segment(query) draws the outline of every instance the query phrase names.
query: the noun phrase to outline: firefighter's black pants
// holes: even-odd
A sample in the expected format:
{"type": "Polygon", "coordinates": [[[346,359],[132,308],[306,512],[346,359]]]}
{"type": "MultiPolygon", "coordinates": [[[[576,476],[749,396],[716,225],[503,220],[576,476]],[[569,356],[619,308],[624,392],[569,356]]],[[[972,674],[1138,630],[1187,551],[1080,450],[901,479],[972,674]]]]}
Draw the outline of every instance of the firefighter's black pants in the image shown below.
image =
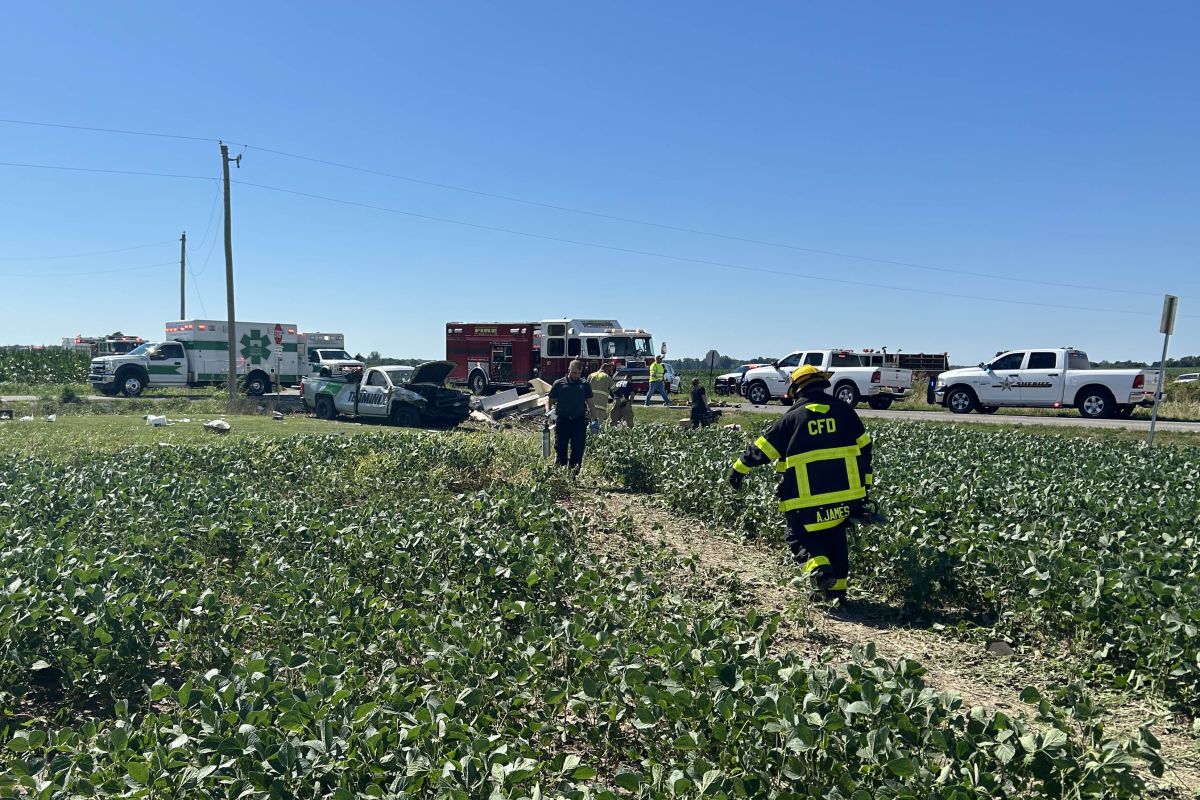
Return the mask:
{"type": "Polygon", "coordinates": [[[558,417],[555,428],[556,436],[555,440],[556,464],[562,466],[579,467],[582,463],[586,440],[587,416],[581,416],[574,418],[558,417]],[[568,459],[568,448],[571,452],[568,459]]]}
{"type": "Polygon", "coordinates": [[[787,541],[796,561],[812,582],[814,589],[823,591],[828,600],[844,600],[848,583],[849,561],[847,534],[850,526],[848,521],[835,528],[810,532],[799,526],[789,525],[787,541]]]}

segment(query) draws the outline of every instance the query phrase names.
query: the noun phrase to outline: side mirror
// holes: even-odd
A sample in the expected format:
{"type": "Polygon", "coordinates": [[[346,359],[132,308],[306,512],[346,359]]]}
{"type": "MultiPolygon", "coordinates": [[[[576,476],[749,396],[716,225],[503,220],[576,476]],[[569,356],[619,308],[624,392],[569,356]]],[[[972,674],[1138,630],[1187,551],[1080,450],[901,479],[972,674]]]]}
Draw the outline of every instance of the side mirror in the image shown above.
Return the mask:
{"type": "Polygon", "coordinates": [[[987,364],[983,362],[980,362],[977,366],[978,368],[991,371],[990,370],[990,365],[987,364]]]}
{"type": "Polygon", "coordinates": [[[660,353],[664,356],[666,355],[667,351],[667,343],[664,341],[661,345],[660,349],[660,353]]]}
{"type": "Polygon", "coordinates": [[[777,368],[779,367],[779,361],[777,360],[771,360],[770,363],[772,367],[777,368]]]}

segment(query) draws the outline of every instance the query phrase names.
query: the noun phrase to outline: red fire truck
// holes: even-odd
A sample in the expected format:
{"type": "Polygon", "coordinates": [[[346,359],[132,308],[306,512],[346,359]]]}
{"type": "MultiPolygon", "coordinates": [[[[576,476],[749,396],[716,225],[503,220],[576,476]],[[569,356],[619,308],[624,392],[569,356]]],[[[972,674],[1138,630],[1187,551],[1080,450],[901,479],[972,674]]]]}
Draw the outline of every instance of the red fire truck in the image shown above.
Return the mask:
{"type": "Polygon", "coordinates": [[[578,358],[584,362],[585,376],[606,361],[615,363],[618,368],[645,370],[655,354],[651,334],[644,329],[625,329],[615,320],[575,319],[555,319],[536,322],[451,322],[446,324],[446,359],[456,364],[448,379],[452,382],[465,385],[475,394],[514,387],[525,388],[534,377],[549,382],[566,375],[570,361],[578,358]]]}

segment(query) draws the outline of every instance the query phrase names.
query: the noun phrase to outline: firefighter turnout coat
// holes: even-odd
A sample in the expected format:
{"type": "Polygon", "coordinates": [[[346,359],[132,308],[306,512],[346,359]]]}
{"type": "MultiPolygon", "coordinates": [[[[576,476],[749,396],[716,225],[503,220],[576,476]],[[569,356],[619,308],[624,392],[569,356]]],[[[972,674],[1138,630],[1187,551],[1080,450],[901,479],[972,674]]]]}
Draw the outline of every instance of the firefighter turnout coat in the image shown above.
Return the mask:
{"type": "Polygon", "coordinates": [[[777,491],[780,511],[784,512],[791,530],[814,532],[834,528],[848,521],[862,504],[873,481],[871,462],[871,440],[858,416],[851,407],[820,391],[800,394],[792,407],[755,441],[748,445],[744,453],[732,466],[735,471],[746,475],[753,468],[772,462],[781,476],[777,491]]]}

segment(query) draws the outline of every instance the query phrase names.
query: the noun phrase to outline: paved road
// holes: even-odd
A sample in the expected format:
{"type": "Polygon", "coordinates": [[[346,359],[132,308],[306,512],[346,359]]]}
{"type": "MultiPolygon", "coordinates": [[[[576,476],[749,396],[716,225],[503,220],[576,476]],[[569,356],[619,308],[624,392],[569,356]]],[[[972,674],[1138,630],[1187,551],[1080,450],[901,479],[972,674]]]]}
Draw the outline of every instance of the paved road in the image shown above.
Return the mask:
{"type": "MultiPolygon", "coordinates": [[[[898,410],[875,410],[860,407],[857,412],[861,417],[966,424],[1039,425],[1061,427],[1105,428],[1149,431],[1149,421],[1139,419],[1119,420],[1115,419],[1091,420],[1080,417],[1061,417],[1005,414],[983,415],[975,413],[965,415],[955,414],[945,410],[918,411],[898,410]]],[[[1168,422],[1159,420],[1155,430],[1200,433],[1200,422],[1168,422]]],[[[770,414],[781,414],[786,408],[780,405],[756,406],[743,401],[738,408],[729,407],[730,411],[770,414]]],[[[686,413],[687,405],[672,406],[686,413]]]]}

